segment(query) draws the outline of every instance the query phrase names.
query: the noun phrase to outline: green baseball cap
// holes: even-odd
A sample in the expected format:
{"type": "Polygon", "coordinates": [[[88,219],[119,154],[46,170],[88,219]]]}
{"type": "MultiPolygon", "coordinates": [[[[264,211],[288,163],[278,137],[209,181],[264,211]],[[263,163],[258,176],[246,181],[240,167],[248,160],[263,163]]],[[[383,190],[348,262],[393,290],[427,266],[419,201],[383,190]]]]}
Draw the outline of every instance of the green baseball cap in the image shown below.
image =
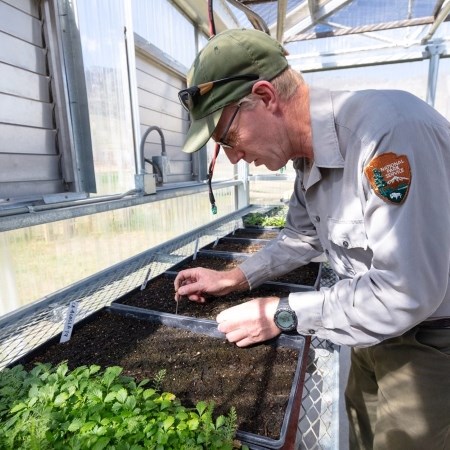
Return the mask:
{"type": "Polygon", "coordinates": [[[259,80],[265,80],[270,81],[288,67],[288,62],[285,56],[286,52],[280,43],[262,31],[251,29],[231,29],[223,32],[211,38],[205,47],[200,51],[188,73],[187,78],[188,89],[180,91],[179,96],[181,102],[190,112],[191,123],[183,149],[187,153],[196,152],[208,142],[220,119],[224,107],[243,98],[250,93],[255,82],[259,80]]]}

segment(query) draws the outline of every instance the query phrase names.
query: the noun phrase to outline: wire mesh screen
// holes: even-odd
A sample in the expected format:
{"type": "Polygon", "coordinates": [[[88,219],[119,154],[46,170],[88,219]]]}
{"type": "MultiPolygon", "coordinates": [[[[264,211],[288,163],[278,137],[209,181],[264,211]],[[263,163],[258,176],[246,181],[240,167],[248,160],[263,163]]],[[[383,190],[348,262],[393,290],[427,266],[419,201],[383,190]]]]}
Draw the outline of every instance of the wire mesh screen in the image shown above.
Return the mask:
{"type": "Polygon", "coordinates": [[[193,254],[200,248],[209,244],[219,238],[234,231],[237,227],[242,226],[242,214],[259,209],[255,207],[250,207],[237,213],[230,214],[208,225],[160,245],[58,292],[27,307],[4,316],[0,321],[0,369],[7,366],[56,335],[62,332],[69,305],[75,300],[78,304],[76,322],[80,321],[103,307],[108,306],[115,300],[139,286],[143,289],[148,280],[162,273],[178,262],[193,254]]]}
{"type": "MultiPolygon", "coordinates": [[[[3,317],[0,321],[0,370],[9,365],[63,331],[68,309],[72,301],[77,301],[76,323],[137,288],[144,289],[148,281],[166,271],[182,260],[195,254],[199,249],[232,232],[243,225],[242,217],[249,212],[263,211],[268,208],[251,206],[216,221],[145,252],[62,290],[29,306],[3,317]]],[[[302,409],[300,415],[297,440],[299,449],[321,449],[336,448],[338,428],[338,395],[339,349],[328,342],[315,338],[311,342],[311,346],[305,378],[302,409]]],[[[336,280],[334,273],[325,264],[322,271],[321,286],[331,286],[336,280]]]]}
{"type": "MultiPolygon", "coordinates": [[[[339,448],[339,366],[339,347],[326,340],[314,338],[311,341],[305,378],[297,441],[299,450],[335,449],[339,448]]],[[[325,263],[322,269],[320,284],[323,287],[330,287],[337,281],[337,277],[330,267],[325,263]]]]}

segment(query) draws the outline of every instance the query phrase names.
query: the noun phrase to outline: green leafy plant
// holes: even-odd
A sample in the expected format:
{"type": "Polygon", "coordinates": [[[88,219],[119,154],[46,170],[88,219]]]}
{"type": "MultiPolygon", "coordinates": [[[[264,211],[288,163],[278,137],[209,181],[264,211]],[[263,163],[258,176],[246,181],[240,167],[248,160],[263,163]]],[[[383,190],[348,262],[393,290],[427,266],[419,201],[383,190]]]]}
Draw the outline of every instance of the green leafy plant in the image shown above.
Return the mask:
{"type": "MultiPolygon", "coordinates": [[[[25,450],[65,449],[82,450],[142,450],[146,449],[163,450],[187,450],[248,448],[233,441],[237,426],[236,412],[233,407],[227,416],[222,415],[213,420],[213,404],[201,401],[193,408],[184,407],[174,394],[146,387],[150,380],[145,380],[137,384],[134,379],[122,375],[122,368],[117,366],[106,368],[103,372],[98,365],[82,366],[70,371],[65,362],[55,367],[40,363],[28,372],[20,365],[0,371],[0,450],[20,449],[25,450]]],[[[160,387],[165,374],[161,370],[156,376],[153,385],[160,387]]]]}
{"type": "Polygon", "coordinates": [[[250,213],[243,217],[243,221],[244,225],[248,226],[273,227],[284,227],[286,219],[287,209],[284,205],[281,207],[277,207],[265,213],[258,212],[250,213]]]}

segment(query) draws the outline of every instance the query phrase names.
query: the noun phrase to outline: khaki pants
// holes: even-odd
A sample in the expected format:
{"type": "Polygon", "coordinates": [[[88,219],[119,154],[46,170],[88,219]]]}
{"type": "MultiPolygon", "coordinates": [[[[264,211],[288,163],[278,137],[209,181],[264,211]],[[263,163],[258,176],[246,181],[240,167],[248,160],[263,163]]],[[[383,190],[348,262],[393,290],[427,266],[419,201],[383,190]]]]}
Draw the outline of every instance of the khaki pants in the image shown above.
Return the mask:
{"type": "Polygon", "coordinates": [[[450,329],[431,329],[418,326],[399,337],[390,339],[372,347],[352,349],[352,362],[345,396],[350,430],[350,449],[403,450],[450,450],[450,329]]]}

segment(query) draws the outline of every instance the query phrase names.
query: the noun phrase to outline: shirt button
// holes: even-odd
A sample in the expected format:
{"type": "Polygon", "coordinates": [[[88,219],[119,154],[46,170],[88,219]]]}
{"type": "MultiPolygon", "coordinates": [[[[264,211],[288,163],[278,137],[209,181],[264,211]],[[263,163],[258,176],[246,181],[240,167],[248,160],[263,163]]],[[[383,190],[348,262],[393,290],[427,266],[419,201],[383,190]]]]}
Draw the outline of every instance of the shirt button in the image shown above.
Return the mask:
{"type": "Polygon", "coordinates": [[[320,217],[319,216],[315,216],[315,218],[316,222],[320,222],[320,217]]]}
{"type": "Polygon", "coordinates": [[[315,330],[313,329],[309,329],[308,332],[310,334],[315,334],[315,330]]]}
{"type": "Polygon", "coordinates": [[[343,241],[343,246],[346,248],[348,248],[349,244],[347,241],[343,241]]]}

